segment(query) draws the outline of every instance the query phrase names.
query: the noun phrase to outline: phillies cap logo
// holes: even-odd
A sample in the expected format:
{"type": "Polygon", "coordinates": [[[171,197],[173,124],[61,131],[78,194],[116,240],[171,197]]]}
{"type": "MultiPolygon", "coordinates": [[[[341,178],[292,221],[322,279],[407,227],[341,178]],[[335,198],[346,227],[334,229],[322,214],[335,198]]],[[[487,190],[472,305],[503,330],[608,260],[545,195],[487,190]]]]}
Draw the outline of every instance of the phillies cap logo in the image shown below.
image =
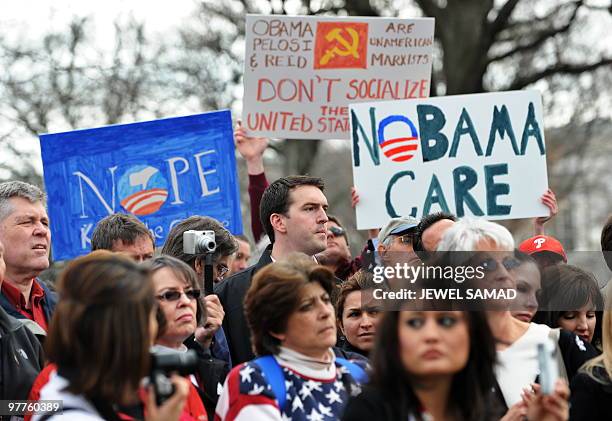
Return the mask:
{"type": "Polygon", "coordinates": [[[536,238],[535,240],[534,238],[534,243],[536,247],[534,248],[539,249],[543,246],[542,245],[546,242],[546,239],[544,238],[536,238]]]}
{"type": "Polygon", "coordinates": [[[157,168],[146,165],[136,165],[127,169],[120,178],[118,184],[118,192],[121,204],[128,212],[139,216],[152,214],[158,211],[165,202],[168,196],[167,181],[157,168]]]}
{"type": "Polygon", "coordinates": [[[385,156],[395,162],[403,162],[412,159],[418,147],[418,134],[415,126],[409,118],[399,115],[392,115],[382,120],[379,125],[378,130],[378,142],[385,156]],[[401,123],[407,125],[409,130],[408,136],[390,138],[386,139],[385,134],[385,130],[391,123],[401,123]]]}

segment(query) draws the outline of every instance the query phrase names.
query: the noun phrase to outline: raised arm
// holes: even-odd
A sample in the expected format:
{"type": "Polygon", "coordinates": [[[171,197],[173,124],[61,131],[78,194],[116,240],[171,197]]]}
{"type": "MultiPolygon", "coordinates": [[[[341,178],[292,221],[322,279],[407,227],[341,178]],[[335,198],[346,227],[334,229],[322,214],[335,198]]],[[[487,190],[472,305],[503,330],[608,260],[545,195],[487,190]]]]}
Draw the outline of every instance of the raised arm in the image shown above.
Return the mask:
{"type": "Polygon", "coordinates": [[[544,235],[544,224],[555,216],[558,212],[558,207],[556,197],[553,191],[549,188],[541,197],[541,202],[549,208],[550,212],[548,216],[540,217],[535,218],[534,223],[534,227],[535,235],[544,235]]]}
{"type": "Polygon", "coordinates": [[[247,171],[249,178],[248,192],[251,206],[251,227],[254,240],[257,244],[263,233],[263,228],[260,219],[259,208],[262,195],[268,184],[265,174],[263,159],[263,154],[269,143],[268,138],[262,137],[249,137],[239,121],[238,120],[234,133],[235,146],[239,153],[245,160],[247,167],[247,171]]]}

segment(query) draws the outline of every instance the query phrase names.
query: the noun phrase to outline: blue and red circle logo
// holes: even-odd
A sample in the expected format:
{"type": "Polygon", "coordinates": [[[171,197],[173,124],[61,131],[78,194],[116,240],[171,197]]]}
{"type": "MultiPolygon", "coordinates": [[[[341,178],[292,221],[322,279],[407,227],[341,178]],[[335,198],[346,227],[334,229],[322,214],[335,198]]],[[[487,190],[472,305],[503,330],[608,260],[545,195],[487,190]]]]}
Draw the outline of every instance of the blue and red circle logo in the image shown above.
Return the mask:
{"type": "Polygon", "coordinates": [[[378,139],[379,145],[386,157],[396,162],[402,162],[407,161],[413,158],[418,148],[418,134],[415,126],[409,118],[399,115],[392,115],[382,120],[378,127],[378,139]],[[395,123],[402,123],[408,126],[410,130],[409,136],[400,137],[396,137],[389,139],[385,139],[385,130],[389,125],[395,123]]]}
{"type": "Polygon", "coordinates": [[[165,202],[168,196],[168,184],[165,178],[157,168],[147,165],[135,165],[127,169],[119,179],[118,184],[118,191],[120,202],[124,209],[133,214],[139,216],[152,214],[158,211],[165,202]]]}

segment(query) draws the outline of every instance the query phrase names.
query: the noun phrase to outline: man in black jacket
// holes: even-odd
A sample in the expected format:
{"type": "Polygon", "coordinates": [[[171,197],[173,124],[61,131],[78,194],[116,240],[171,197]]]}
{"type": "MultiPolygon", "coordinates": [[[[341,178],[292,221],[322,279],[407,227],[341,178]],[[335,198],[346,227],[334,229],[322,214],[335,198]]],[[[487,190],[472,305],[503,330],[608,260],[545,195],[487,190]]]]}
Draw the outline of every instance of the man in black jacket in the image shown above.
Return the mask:
{"type": "Polygon", "coordinates": [[[258,270],[274,261],[281,260],[289,253],[300,252],[312,257],[327,247],[327,232],[326,228],[328,203],[323,191],[325,186],[320,178],[304,176],[289,176],[278,179],[267,187],[262,197],[260,208],[260,214],[263,226],[272,243],[264,252],[256,264],[216,285],[215,292],[218,295],[225,312],[223,327],[227,337],[232,360],[235,365],[255,358],[251,347],[250,334],[243,308],[244,298],[253,277],[258,270]]]}
{"type": "MultiPolygon", "coordinates": [[[[44,358],[41,345],[34,335],[17,319],[9,315],[0,306],[0,400],[23,400],[27,399],[31,386],[44,364],[44,358]]],[[[0,241],[0,287],[5,274],[5,264],[3,259],[4,247],[0,241]]]]}

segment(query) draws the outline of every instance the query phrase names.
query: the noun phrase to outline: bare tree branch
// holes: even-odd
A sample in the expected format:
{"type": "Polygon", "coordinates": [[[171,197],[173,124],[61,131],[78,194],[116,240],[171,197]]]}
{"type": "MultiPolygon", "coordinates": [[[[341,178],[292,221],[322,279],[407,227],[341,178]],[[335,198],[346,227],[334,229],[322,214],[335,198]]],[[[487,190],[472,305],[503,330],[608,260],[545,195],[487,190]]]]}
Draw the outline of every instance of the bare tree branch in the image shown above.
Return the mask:
{"type": "Polygon", "coordinates": [[[512,14],[520,0],[508,0],[500,9],[494,21],[488,25],[487,30],[489,34],[489,41],[488,46],[492,45],[498,33],[504,28],[505,28],[512,14]]]}
{"type": "Polygon", "coordinates": [[[425,15],[431,17],[438,18],[440,14],[443,11],[439,7],[430,0],[414,0],[417,4],[422,10],[425,15]]]}
{"type": "Polygon", "coordinates": [[[568,31],[572,26],[577,16],[578,11],[583,2],[581,1],[577,1],[573,3],[574,7],[573,11],[566,23],[558,28],[552,28],[543,30],[535,34],[533,40],[525,44],[520,44],[504,53],[490,57],[487,62],[490,63],[502,60],[518,53],[535,49],[542,45],[547,40],[557,35],[568,31]]]}
{"type": "Polygon", "coordinates": [[[604,66],[612,64],[612,58],[605,58],[596,62],[587,64],[579,64],[557,63],[539,72],[523,77],[517,77],[507,89],[510,90],[516,90],[521,89],[549,76],[556,74],[562,74],[575,75],[592,71],[604,66]]]}

